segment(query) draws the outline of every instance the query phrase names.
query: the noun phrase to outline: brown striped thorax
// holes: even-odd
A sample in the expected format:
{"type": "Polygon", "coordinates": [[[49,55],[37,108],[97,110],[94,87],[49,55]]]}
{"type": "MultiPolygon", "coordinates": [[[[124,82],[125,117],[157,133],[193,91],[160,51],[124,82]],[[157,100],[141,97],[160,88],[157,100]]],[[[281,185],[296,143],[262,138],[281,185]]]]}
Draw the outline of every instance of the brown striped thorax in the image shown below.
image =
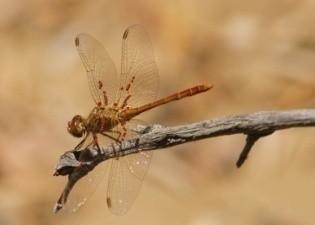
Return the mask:
{"type": "Polygon", "coordinates": [[[101,133],[107,131],[109,131],[119,123],[123,123],[126,122],[124,118],[120,116],[119,110],[112,107],[107,107],[97,106],[93,108],[93,109],[90,113],[87,118],[85,118],[80,115],[78,115],[74,116],[72,120],[68,122],[68,132],[74,136],[75,137],[81,137],[86,133],[101,133]]]}

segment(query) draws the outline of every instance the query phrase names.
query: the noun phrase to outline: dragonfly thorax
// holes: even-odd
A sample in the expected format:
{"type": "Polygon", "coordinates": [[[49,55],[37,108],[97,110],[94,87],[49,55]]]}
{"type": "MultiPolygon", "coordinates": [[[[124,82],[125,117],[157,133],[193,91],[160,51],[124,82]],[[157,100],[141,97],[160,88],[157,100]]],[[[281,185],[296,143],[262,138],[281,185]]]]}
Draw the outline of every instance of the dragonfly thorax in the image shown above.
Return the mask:
{"type": "Polygon", "coordinates": [[[88,117],[86,121],[86,130],[89,132],[96,133],[100,133],[104,132],[109,131],[113,128],[118,124],[120,120],[118,111],[116,109],[109,107],[104,107],[96,106],[91,112],[88,117]]]}

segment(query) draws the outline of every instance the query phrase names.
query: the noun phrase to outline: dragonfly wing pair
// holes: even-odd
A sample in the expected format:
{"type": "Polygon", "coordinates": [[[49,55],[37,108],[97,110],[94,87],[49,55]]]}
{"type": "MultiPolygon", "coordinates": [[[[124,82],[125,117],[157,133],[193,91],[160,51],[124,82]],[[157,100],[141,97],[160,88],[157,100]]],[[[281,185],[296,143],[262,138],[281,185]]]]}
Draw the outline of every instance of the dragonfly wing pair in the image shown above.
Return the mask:
{"type": "MultiPolygon", "coordinates": [[[[91,36],[86,34],[81,34],[76,37],[75,44],[87,73],[88,81],[91,94],[96,104],[105,107],[117,107],[121,109],[128,107],[136,107],[154,100],[156,97],[158,86],[158,72],[149,38],[144,29],[136,25],[127,28],[123,35],[122,44],[121,72],[118,76],[114,63],[102,45],[95,39],[91,36]]],[[[152,155],[150,152],[142,152],[139,148],[139,153],[127,156],[117,159],[112,159],[110,169],[107,192],[107,205],[114,214],[122,214],[126,213],[134,201],[138,193],[145,175],[148,169],[152,155]]],[[[111,135],[118,138],[117,133],[122,132],[122,127],[118,125],[114,129],[111,135]]],[[[133,136],[134,132],[127,128],[127,138],[133,136]]]]}
{"type": "Polygon", "coordinates": [[[87,72],[89,86],[93,99],[97,105],[108,105],[112,106],[116,104],[121,107],[122,101],[129,95],[128,106],[132,107],[136,107],[156,99],[159,80],[157,67],[155,63],[152,47],[150,40],[144,29],[137,24],[126,29],[123,35],[122,44],[121,71],[120,76],[117,75],[117,71],[113,62],[101,43],[88,34],[80,34],[75,38],[75,43],[84,66],[87,72]],[[106,104],[103,99],[104,97],[104,92],[108,100],[106,104]]]}

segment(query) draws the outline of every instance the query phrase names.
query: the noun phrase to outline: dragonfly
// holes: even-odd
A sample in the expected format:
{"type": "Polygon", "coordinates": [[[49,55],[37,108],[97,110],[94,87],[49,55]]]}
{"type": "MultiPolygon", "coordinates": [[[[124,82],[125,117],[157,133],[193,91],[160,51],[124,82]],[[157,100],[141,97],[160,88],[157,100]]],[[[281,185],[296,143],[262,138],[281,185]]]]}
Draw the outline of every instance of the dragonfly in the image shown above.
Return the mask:
{"type": "MultiPolygon", "coordinates": [[[[134,118],[142,113],[164,104],[178,100],[210,90],[212,85],[198,85],[193,87],[156,100],[159,81],[158,70],[155,61],[152,47],[150,39],[144,28],[139,25],[132,25],[124,31],[122,38],[121,72],[118,74],[114,64],[108,53],[99,41],[87,34],[79,34],[75,39],[75,44],[87,74],[89,89],[95,104],[95,106],[86,118],[76,114],[68,124],[67,131],[76,138],[83,138],[74,149],[80,151],[88,138],[92,139],[88,145],[92,145],[100,151],[99,137],[106,138],[113,142],[120,143],[131,136],[137,135],[131,127],[138,123],[134,118]]],[[[111,160],[109,176],[107,186],[107,195],[106,199],[107,205],[111,212],[118,215],[125,214],[130,208],[135,200],[147,171],[149,167],[152,156],[152,152],[139,150],[139,153],[120,157],[118,156],[111,160]]]]}

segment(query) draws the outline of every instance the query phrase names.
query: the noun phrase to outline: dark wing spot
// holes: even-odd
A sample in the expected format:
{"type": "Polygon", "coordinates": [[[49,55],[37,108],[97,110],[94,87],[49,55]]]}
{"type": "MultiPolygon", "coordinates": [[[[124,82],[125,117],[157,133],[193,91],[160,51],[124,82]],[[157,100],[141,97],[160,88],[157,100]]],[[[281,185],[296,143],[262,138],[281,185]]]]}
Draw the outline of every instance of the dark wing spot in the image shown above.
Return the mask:
{"type": "Polygon", "coordinates": [[[100,81],[98,81],[98,88],[101,89],[102,89],[103,85],[104,84],[100,81]]]}
{"type": "Polygon", "coordinates": [[[123,33],[123,38],[124,40],[128,37],[129,29],[125,30],[124,35],[123,33]]]}
{"type": "Polygon", "coordinates": [[[77,46],[78,48],[79,44],[79,38],[77,36],[75,39],[75,46],[77,46]]]}
{"type": "Polygon", "coordinates": [[[108,208],[111,208],[112,207],[111,200],[108,196],[107,198],[106,201],[107,199],[107,204],[108,208]]]}

